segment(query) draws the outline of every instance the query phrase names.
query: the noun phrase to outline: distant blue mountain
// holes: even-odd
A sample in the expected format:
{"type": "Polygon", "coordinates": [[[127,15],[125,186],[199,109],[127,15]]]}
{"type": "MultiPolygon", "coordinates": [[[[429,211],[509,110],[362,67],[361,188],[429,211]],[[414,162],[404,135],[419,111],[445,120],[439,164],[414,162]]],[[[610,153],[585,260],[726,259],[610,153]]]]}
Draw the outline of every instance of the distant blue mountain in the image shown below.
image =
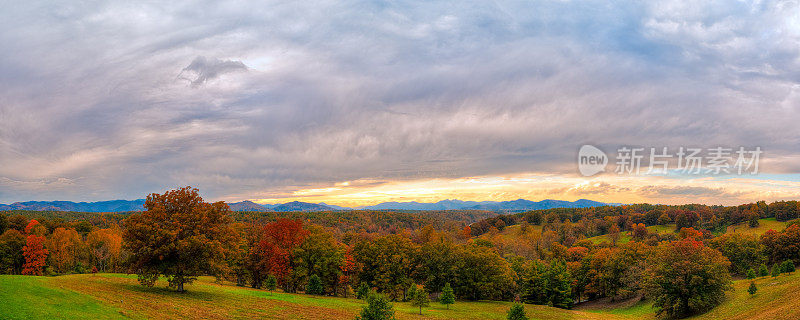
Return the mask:
{"type": "Polygon", "coordinates": [[[291,202],[287,203],[276,206],[271,209],[274,211],[282,212],[301,211],[336,211],[337,209],[332,208],[332,207],[320,204],[309,203],[296,201],[291,202]]]}
{"type": "Polygon", "coordinates": [[[0,211],[11,210],[57,211],[99,212],[117,212],[140,211],[144,210],[145,199],[139,199],[135,200],[117,200],[93,202],[50,201],[36,201],[18,202],[8,205],[0,205],[0,211]]]}
{"type": "MultiPolygon", "coordinates": [[[[555,208],[579,208],[612,205],[620,205],[615,203],[606,203],[583,199],[572,202],[557,200],[532,201],[523,199],[498,202],[492,201],[481,201],[443,200],[435,203],[409,202],[386,202],[375,205],[359,207],[356,209],[373,210],[483,210],[505,212],[514,212],[555,208]]],[[[144,210],[144,198],[135,200],[119,200],[92,202],[51,201],[38,201],[18,202],[8,205],[0,204],[0,211],[15,210],[57,211],[98,212],[127,212],[144,210]]],[[[352,210],[354,209],[321,203],[311,203],[295,201],[282,204],[258,204],[250,201],[228,203],[232,211],[258,211],[262,212],[275,211],[281,212],[296,211],[321,211],[352,210]]]]}
{"type": "Polygon", "coordinates": [[[591,200],[581,199],[573,202],[558,200],[551,200],[533,201],[522,199],[498,202],[492,201],[485,201],[481,202],[454,200],[445,200],[434,203],[406,202],[385,202],[377,205],[360,207],[358,209],[385,210],[477,210],[500,211],[524,211],[557,208],[578,208],[615,205],[591,200]]]}

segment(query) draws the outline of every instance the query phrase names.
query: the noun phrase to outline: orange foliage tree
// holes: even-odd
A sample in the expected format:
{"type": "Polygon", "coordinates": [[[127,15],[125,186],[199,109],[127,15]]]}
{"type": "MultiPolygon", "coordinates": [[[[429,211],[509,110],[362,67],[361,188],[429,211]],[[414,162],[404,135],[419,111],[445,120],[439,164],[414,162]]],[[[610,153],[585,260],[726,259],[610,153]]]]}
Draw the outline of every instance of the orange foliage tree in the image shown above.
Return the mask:
{"type": "Polygon", "coordinates": [[[117,228],[110,228],[106,229],[96,229],[89,233],[86,242],[93,260],[94,265],[104,272],[110,267],[115,268],[119,262],[122,250],[122,238],[121,231],[117,228]]]}
{"type": "Polygon", "coordinates": [[[220,275],[225,267],[226,256],[236,242],[236,235],[230,223],[229,208],[224,202],[207,203],[200,197],[197,189],[186,187],[159,194],[152,194],[147,197],[145,204],[146,211],[132,215],[125,221],[123,234],[124,246],[130,253],[130,266],[137,275],[140,283],[147,286],[153,286],[160,275],[166,276],[170,286],[183,293],[185,283],[190,283],[202,274],[220,275]]]}
{"type": "Polygon", "coordinates": [[[46,243],[52,261],[52,265],[57,272],[66,273],[74,268],[82,249],[83,244],[81,240],[81,236],[74,229],[56,228],[50,238],[46,243]]]}

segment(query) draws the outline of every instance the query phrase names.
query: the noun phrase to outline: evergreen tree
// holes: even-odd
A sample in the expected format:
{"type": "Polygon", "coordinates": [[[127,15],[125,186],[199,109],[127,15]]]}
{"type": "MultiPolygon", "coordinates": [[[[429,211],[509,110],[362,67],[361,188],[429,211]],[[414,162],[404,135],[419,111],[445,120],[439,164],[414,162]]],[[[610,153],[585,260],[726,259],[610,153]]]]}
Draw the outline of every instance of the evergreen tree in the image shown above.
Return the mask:
{"type": "Polygon", "coordinates": [[[394,320],[394,311],[392,305],[384,295],[378,294],[373,291],[368,294],[366,298],[367,304],[362,310],[359,317],[358,315],[355,320],[394,320]]]}
{"type": "Polygon", "coordinates": [[[746,278],[749,279],[754,279],[756,278],[756,274],[754,270],[754,269],[751,268],[747,270],[746,274],[746,278]]]}
{"type": "Polygon", "coordinates": [[[404,298],[406,299],[403,301],[412,301],[415,296],[417,292],[417,285],[413,283],[412,283],[407,290],[404,298]]]}
{"type": "MultiPolygon", "coordinates": [[[[414,288],[413,291],[413,295],[410,295],[411,305],[419,308],[419,314],[422,315],[422,308],[429,306],[429,299],[428,294],[424,288],[414,288]]],[[[412,285],[412,287],[416,287],[416,285],[412,285]]]]}
{"type": "Polygon", "coordinates": [[[307,283],[306,293],[311,294],[317,295],[321,295],[324,294],[324,290],[320,277],[315,274],[309,277],[308,284],[307,283]]]}
{"type": "Polygon", "coordinates": [[[573,301],[572,297],[571,278],[569,272],[564,261],[552,261],[545,276],[547,285],[547,295],[546,297],[548,305],[561,308],[571,308],[573,301]]]}
{"type": "Polygon", "coordinates": [[[790,273],[796,271],[795,266],[792,260],[790,260],[792,259],[784,261],[781,265],[781,272],[784,273],[790,273]]]}
{"type": "Polygon", "coordinates": [[[266,289],[272,291],[276,289],[277,285],[277,280],[275,276],[271,274],[266,278],[265,285],[266,289]]]}
{"type": "Polygon", "coordinates": [[[446,283],[442,290],[442,292],[440,296],[440,303],[446,305],[448,310],[450,304],[454,304],[455,302],[455,296],[452,288],[449,283],[446,283]]]}
{"type": "Polygon", "coordinates": [[[776,263],[777,264],[774,264],[772,268],[771,275],[772,277],[776,277],[780,275],[781,272],[780,265],[776,263]]]}
{"type": "Polygon", "coordinates": [[[519,303],[515,303],[508,312],[507,317],[508,320],[528,320],[528,318],[525,313],[523,305],[519,303]]]}
{"type": "Polygon", "coordinates": [[[750,295],[754,295],[757,291],[757,286],[756,288],[755,282],[751,281],[750,285],[748,289],[748,291],[750,295]]]}
{"type": "Polygon", "coordinates": [[[759,268],[759,275],[760,277],[764,277],[769,275],[769,271],[768,267],[764,264],[762,263],[759,268]]]}
{"type": "Polygon", "coordinates": [[[365,282],[361,282],[357,289],[356,296],[357,299],[365,299],[368,297],[370,290],[369,285],[365,282]]]}

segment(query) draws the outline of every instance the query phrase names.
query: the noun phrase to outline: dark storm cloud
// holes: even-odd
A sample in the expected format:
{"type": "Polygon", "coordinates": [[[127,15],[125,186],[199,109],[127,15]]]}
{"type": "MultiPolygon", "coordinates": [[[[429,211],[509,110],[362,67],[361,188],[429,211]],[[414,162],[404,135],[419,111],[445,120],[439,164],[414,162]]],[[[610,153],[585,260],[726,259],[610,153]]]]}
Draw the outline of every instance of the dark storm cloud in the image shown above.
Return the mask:
{"type": "Polygon", "coordinates": [[[113,198],[136,198],[160,189],[190,184],[212,197],[266,197],[292,188],[360,179],[381,180],[484,175],[534,171],[573,174],[576,148],[588,142],[612,151],[619,145],[671,146],[694,145],[762,146],[774,158],[763,171],[792,168],[779,159],[797,157],[800,113],[800,11],[796,2],[692,2],[678,1],[598,3],[557,1],[452,3],[353,1],[274,3],[225,1],[158,5],[132,2],[61,3],[20,2],[4,6],[0,19],[0,162],[0,202],[35,199],[95,200],[113,198]],[[174,79],[176,73],[188,78],[194,88],[174,79]],[[52,181],[70,181],[69,188],[52,181]]]}

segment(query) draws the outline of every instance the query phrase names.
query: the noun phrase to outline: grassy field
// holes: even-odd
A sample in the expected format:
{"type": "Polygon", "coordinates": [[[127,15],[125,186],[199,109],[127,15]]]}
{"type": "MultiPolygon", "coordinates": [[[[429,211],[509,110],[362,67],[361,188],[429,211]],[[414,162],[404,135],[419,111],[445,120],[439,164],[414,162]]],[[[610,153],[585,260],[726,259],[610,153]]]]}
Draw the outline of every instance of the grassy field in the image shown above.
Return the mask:
{"type": "MultiPolygon", "coordinates": [[[[58,318],[63,319],[149,319],[243,319],[258,318],[281,319],[353,319],[364,305],[361,300],[264,291],[215,283],[212,278],[202,278],[188,288],[188,292],[183,294],[161,287],[148,288],[138,285],[134,276],[114,274],[74,275],[54,277],[0,276],[0,319],[58,318]]],[[[709,312],[693,319],[800,319],[800,300],[794,299],[800,291],[800,271],[791,275],[755,279],[759,290],[755,296],[747,294],[748,280],[735,281],[734,289],[722,305],[709,312]]],[[[436,302],[423,310],[423,316],[416,315],[417,309],[406,303],[394,303],[397,319],[504,319],[510,304],[506,302],[463,302],[459,301],[448,310],[436,302]]],[[[656,319],[653,311],[648,302],[640,302],[629,306],[609,308],[598,307],[588,308],[579,306],[574,310],[565,310],[543,306],[525,305],[526,311],[531,319],[601,319],[605,320],[626,319],[656,319]]]]}
{"type": "MultiPolygon", "coordinates": [[[[675,224],[670,224],[668,225],[656,225],[647,227],[649,233],[656,233],[660,234],[665,233],[670,233],[675,231],[675,224]]],[[[598,244],[606,241],[610,242],[611,241],[608,235],[602,235],[593,237],[587,239],[595,243],[593,244],[598,244]]],[[[617,243],[622,244],[629,242],[631,239],[630,232],[622,232],[619,239],[617,243]]]]}
{"type": "Polygon", "coordinates": [[[728,226],[726,233],[737,233],[751,235],[760,235],[771,229],[778,231],[780,231],[784,229],[790,221],[782,222],[777,221],[775,218],[768,218],[766,219],[759,219],[759,226],[754,228],[749,227],[748,222],[741,223],[734,225],[728,226]]]}
{"type": "MultiPolygon", "coordinates": [[[[264,291],[214,283],[213,278],[202,278],[187,288],[188,292],[182,294],[162,287],[148,288],[138,285],[134,276],[114,274],[99,274],[95,275],[73,275],[54,277],[0,276],[0,302],[2,306],[1,319],[57,318],[66,319],[118,319],[122,318],[145,319],[149,318],[168,319],[246,319],[257,318],[280,319],[353,319],[365,304],[361,300],[264,291]]],[[[394,303],[397,319],[503,319],[511,303],[503,302],[458,302],[448,310],[442,305],[434,303],[423,311],[423,316],[416,315],[417,309],[406,303],[394,303]]],[[[534,319],[615,319],[599,313],[556,309],[543,306],[526,305],[526,311],[534,319]]]]}

